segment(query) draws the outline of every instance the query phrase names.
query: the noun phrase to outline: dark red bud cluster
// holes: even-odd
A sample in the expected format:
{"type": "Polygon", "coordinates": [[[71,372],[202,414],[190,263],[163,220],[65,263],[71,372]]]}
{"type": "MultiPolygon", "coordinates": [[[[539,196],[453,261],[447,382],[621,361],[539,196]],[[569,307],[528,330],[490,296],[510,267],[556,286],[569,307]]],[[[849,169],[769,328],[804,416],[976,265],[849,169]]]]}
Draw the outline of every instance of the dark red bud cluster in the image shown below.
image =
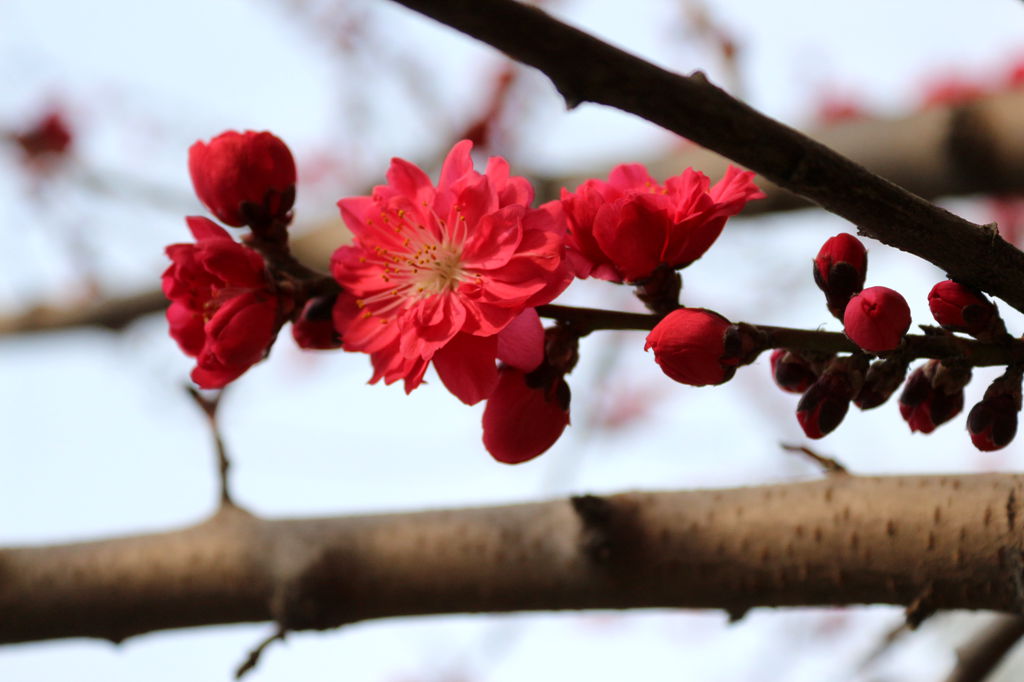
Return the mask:
{"type": "MultiPolygon", "coordinates": [[[[845,358],[834,358],[822,372],[820,359],[777,348],[770,357],[773,377],[781,389],[803,394],[797,408],[798,420],[809,438],[820,438],[838,426],[853,401],[860,409],[870,409],[885,403],[902,384],[898,410],[913,432],[929,433],[964,410],[964,389],[972,377],[970,356],[930,360],[907,375],[909,359],[928,344],[906,345],[904,339],[912,321],[909,305],[900,293],[882,286],[863,288],[866,274],[866,251],[858,238],[842,233],[826,241],[814,260],[814,280],[826,295],[829,310],[843,321],[845,335],[864,351],[882,356],[869,365],[867,356],[859,352],[845,358]]],[[[937,322],[947,331],[970,334],[985,344],[1007,344],[1011,339],[994,303],[979,290],[949,279],[935,285],[929,294],[929,307],[937,322]]],[[[968,429],[975,445],[984,451],[1004,447],[1014,436],[1021,404],[1021,382],[1024,369],[1013,366],[991,386],[968,416],[968,429]]],[[[936,328],[924,328],[927,333],[942,334],[936,328]]]]}

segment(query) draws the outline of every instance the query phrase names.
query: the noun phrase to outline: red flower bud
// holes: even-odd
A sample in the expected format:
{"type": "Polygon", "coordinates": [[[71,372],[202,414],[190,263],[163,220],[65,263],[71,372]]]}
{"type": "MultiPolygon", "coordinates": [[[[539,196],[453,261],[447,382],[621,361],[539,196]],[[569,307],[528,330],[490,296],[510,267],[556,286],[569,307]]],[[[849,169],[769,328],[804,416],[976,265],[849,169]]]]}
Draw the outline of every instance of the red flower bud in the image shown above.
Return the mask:
{"type": "Polygon", "coordinates": [[[840,424],[848,410],[853,394],[853,390],[848,381],[840,374],[826,373],[805,392],[798,404],[796,413],[798,421],[807,436],[814,439],[822,438],[836,428],[840,424]]]}
{"type": "Polygon", "coordinates": [[[329,296],[313,297],[307,301],[298,317],[294,321],[292,327],[292,334],[298,346],[305,349],[316,349],[321,350],[336,349],[341,347],[341,335],[335,328],[332,311],[339,294],[329,296]]]}
{"type": "Polygon", "coordinates": [[[998,450],[1008,445],[1013,439],[1017,431],[1019,405],[1015,404],[1013,398],[1007,395],[1000,395],[990,399],[985,399],[975,405],[968,415],[967,426],[972,442],[979,450],[988,451],[998,450]]]}
{"type": "Polygon", "coordinates": [[[1021,389],[1021,371],[1017,369],[1008,369],[1004,375],[994,381],[986,391],[983,399],[972,408],[967,419],[967,427],[973,443],[979,450],[986,451],[1001,449],[1010,443],[1016,434],[1019,412],[1022,404],[1021,389]]]}
{"type": "Polygon", "coordinates": [[[509,464],[521,463],[537,457],[553,445],[569,423],[570,390],[561,374],[551,372],[547,364],[529,375],[511,366],[500,367],[497,386],[489,397],[483,415],[483,441],[487,450],[497,461],[509,464]]]}
{"type": "Polygon", "coordinates": [[[653,349],[656,361],[666,375],[681,383],[698,386],[724,383],[732,377],[740,359],[726,355],[726,335],[732,325],[726,318],[709,310],[694,308],[682,308],[674,311],[661,320],[647,336],[645,350],[653,349]]]}
{"type": "Polygon", "coordinates": [[[942,380],[943,372],[941,363],[937,360],[932,360],[911,372],[905,384],[899,400],[899,408],[901,415],[907,422],[912,432],[930,433],[938,426],[950,420],[962,411],[964,400],[963,387],[971,376],[968,370],[965,380],[958,380],[954,383],[942,380]]]}
{"type": "Polygon", "coordinates": [[[854,400],[858,408],[865,410],[877,407],[887,401],[904,380],[908,367],[908,362],[904,359],[897,356],[874,361],[867,371],[864,383],[854,400]]]}
{"type": "Polygon", "coordinates": [[[796,393],[803,393],[817,380],[818,375],[807,360],[795,353],[782,349],[776,349],[772,354],[770,359],[773,378],[778,386],[786,391],[796,393]]]}
{"type": "Polygon", "coordinates": [[[846,233],[842,233],[827,240],[821,248],[813,263],[813,274],[815,283],[825,293],[828,307],[834,316],[841,319],[846,305],[850,297],[862,290],[866,275],[867,259],[866,249],[858,238],[846,233]]]}
{"type": "Polygon", "coordinates": [[[993,322],[999,318],[995,305],[978,290],[951,280],[946,280],[935,285],[928,296],[929,307],[936,321],[943,327],[952,331],[968,333],[974,336],[992,330],[993,322]]]}
{"type": "Polygon", "coordinates": [[[271,223],[284,221],[293,204],[295,195],[296,171],[294,160],[288,148],[279,138],[268,132],[245,132],[227,131],[207,142],[198,141],[189,149],[189,169],[196,194],[218,219],[228,225],[237,227],[249,225],[255,229],[266,229],[271,223]]]}
{"type": "Polygon", "coordinates": [[[899,346],[910,325],[911,319],[909,306],[903,297],[897,292],[889,288],[877,286],[866,289],[849,300],[843,317],[845,334],[861,348],[870,352],[883,352],[895,349],[899,346]]]}
{"type": "Polygon", "coordinates": [[[12,139],[21,149],[27,163],[31,165],[42,166],[65,155],[72,141],[72,135],[64,116],[58,111],[53,111],[41,119],[30,129],[22,133],[11,135],[12,139]]]}

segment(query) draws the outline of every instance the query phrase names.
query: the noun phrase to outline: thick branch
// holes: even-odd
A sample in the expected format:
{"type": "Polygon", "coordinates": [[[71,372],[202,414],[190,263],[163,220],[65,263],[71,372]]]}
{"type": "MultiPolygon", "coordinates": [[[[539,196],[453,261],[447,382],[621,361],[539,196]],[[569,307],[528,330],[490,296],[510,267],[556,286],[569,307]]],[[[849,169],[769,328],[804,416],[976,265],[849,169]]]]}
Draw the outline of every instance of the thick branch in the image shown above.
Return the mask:
{"type": "Polygon", "coordinates": [[[815,482],[724,490],[625,494],[499,507],[343,518],[267,521],[228,506],[204,524],[175,532],[61,546],[0,549],[0,643],[80,636],[120,639],[155,629],[274,619],[287,629],[323,628],[366,619],[423,614],[605,608],[676,607],[722,608],[738,614],[751,607],[883,603],[909,605],[926,596],[928,608],[991,609],[1019,613],[1022,607],[1021,512],[1024,475],[872,477],[834,476],[815,482]]]}
{"type": "MultiPolygon", "coordinates": [[[[879,175],[924,198],[978,194],[998,195],[1020,193],[1024,188],[1024,131],[1018,123],[1024,115],[1024,91],[1016,90],[980,98],[965,104],[930,108],[896,118],[857,119],[807,131],[808,136],[879,175]]],[[[722,177],[730,161],[720,155],[696,146],[687,146],[648,163],[648,168],[654,177],[661,179],[676,175],[689,166],[698,169],[715,180],[722,177]]],[[[755,181],[767,194],[767,198],[746,204],[743,215],[807,207],[810,203],[760,176],[755,181]]],[[[607,175],[607,168],[591,173],[548,183],[558,185],[552,198],[556,198],[560,186],[574,188],[588,177],[607,175]]]]}
{"type": "Polygon", "coordinates": [[[1000,297],[1019,310],[1024,310],[1024,255],[989,229],[970,223],[896,186],[810,138],[763,115],[714,86],[699,72],[687,78],[664,70],[557,21],[540,10],[509,0],[396,0],[406,5],[498,48],[516,60],[540,69],[551,79],[571,107],[585,101],[609,105],[640,116],[758,172],[781,187],[806,197],[856,225],[863,233],[921,257],[943,268],[951,277],[968,282],[1000,297]]]}

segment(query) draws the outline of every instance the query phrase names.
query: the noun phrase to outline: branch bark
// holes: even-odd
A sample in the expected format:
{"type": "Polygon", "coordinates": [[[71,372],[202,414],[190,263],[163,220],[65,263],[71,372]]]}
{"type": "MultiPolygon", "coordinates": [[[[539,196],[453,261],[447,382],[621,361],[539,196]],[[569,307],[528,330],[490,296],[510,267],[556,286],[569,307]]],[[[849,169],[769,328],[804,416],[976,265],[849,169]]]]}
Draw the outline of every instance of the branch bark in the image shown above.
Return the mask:
{"type": "Polygon", "coordinates": [[[642,117],[760,173],[779,186],[807,198],[854,224],[862,233],[919,256],[943,268],[952,278],[972,284],[1001,298],[1024,312],[1024,254],[1000,238],[994,228],[987,229],[962,219],[885,180],[816,141],[757,112],[710,83],[699,71],[687,77],[666,71],[558,21],[538,9],[509,0],[395,0],[404,5],[492,45],[514,59],[543,71],[552,81],[571,108],[585,101],[612,106],[642,117]]]}
{"type": "MultiPolygon", "coordinates": [[[[901,117],[851,120],[808,131],[809,137],[917,195],[929,199],[948,196],[1019,194],[1024,188],[1024,131],[1018,123],[1024,115],[1024,91],[1018,90],[986,96],[967,103],[945,107],[933,107],[901,117]]],[[[717,153],[691,145],[647,163],[654,178],[665,178],[679,173],[687,167],[696,167],[714,180],[723,175],[730,161],[717,153]]],[[[767,197],[745,206],[744,216],[811,206],[811,202],[779,187],[762,176],[755,180],[767,197]]],[[[575,187],[586,178],[579,176],[561,180],[559,186],[575,187]]],[[[607,173],[607,169],[600,169],[598,175],[607,173]]]]}
{"type": "Polygon", "coordinates": [[[367,619],[441,613],[661,607],[722,608],[737,616],[752,607],[889,603],[930,610],[942,608],[991,609],[1019,614],[1024,606],[1022,540],[1024,476],[1000,475],[880,477],[832,476],[820,481],[739,489],[625,494],[486,508],[300,520],[263,520],[230,506],[202,524],[174,532],[59,546],[0,549],[0,643],[82,636],[119,640],[148,631],[222,623],[275,620],[285,629],[321,629],[367,619]]]}

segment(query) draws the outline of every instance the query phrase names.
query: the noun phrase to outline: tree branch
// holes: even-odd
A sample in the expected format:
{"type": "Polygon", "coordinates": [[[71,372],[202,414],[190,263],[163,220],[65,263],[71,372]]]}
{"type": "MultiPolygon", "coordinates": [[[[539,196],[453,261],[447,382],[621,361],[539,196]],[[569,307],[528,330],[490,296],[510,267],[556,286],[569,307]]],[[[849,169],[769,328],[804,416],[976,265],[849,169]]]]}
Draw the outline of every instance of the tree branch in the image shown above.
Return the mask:
{"type": "Polygon", "coordinates": [[[804,135],[757,112],[713,85],[699,72],[687,77],[666,71],[558,21],[538,9],[509,0],[395,0],[493,46],[519,61],[539,69],[550,78],[571,108],[585,101],[609,105],[642,117],[756,171],[783,188],[803,196],[856,225],[860,231],[883,242],[919,256],[943,268],[952,278],[967,282],[1000,297],[1019,310],[1024,311],[1024,254],[1000,238],[995,230],[975,225],[921,199],[804,135]]]}
{"type": "MultiPolygon", "coordinates": [[[[1024,188],[1024,138],[1017,123],[1024,115],[1024,92],[1008,92],[980,99],[965,105],[931,108],[900,119],[875,119],[844,122],[808,133],[811,137],[923,197],[1020,191],[1024,188]],[[984,173],[977,172],[978,163],[969,163],[967,155],[951,151],[960,148],[999,150],[984,173]]],[[[156,290],[129,296],[97,300],[86,305],[37,306],[13,315],[0,316],[0,335],[92,326],[119,329],[142,315],[165,309],[167,299],[156,290]]],[[[691,146],[647,163],[652,176],[665,179],[691,166],[714,178],[721,177],[730,161],[717,153],[691,146]]],[[[292,246],[301,261],[326,269],[328,258],[347,236],[338,224],[324,224],[295,237],[292,246]]],[[[746,204],[743,216],[810,206],[806,200],[758,176],[757,183],[767,194],[767,198],[746,204]]],[[[540,198],[557,199],[561,187],[573,188],[589,177],[606,176],[609,168],[603,166],[585,174],[580,171],[566,177],[533,177],[540,198]]]]}
{"type": "Polygon", "coordinates": [[[1000,614],[968,642],[957,650],[957,664],[945,682],[983,682],[1003,660],[1005,656],[1018,642],[1024,635],[1024,616],[1000,614]]]}
{"type": "MultiPolygon", "coordinates": [[[[1024,360],[1024,341],[1009,339],[1002,343],[986,343],[940,331],[923,335],[906,335],[899,350],[908,360],[920,358],[953,358],[962,359],[972,366],[994,366],[1014,364],[1024,360]]],[[[540,316],[573,324],[578,334],[583,334],[598,330],[651,330],[662,319],[662,315],[617,311],[551,304],[536,307],[540,316]]],[[[764,334],[769,347],[830,354],[861,351],[844,333],[761,325],[749,324],[764,334]]],[[[938,328],[928,327],[932,331],[938,328]]]]}
{"type": "MultiPolygon", "coordinates": [[[[948,196],[1018,194],[1024,189],[1024,139],[1019,122],[1024,116],[1024,91],[1016,90],[983,97],[966,103],[942,107],[933,107],[896,118],[867,118],[841,122],[807,131],[809,137],[917,195],[929,199],[948,196]]],[[[667,178],[689,167],[699,169],[715,181],[723,175],[730,161],[717,153],[690,145],[647,163],[648,169],[655,178],[667,178]]],[[[744,207],[743,216],[808,207],[811,203],[759,176],[754,180],[767,196],[744,207]]],[[[593,173],[544,182],[546,187],[558,184],[550,198],[557,198],[561,186],[574,188],[589,176],[608,174],[605,167],[593,173]]]]}
{"type": "Polygon", "coordinates": [[[59,546],[0,549],[0,643],[82,636],[119,640],[148,631],[222,623],[276,620],[283,630],[325,628],[372,618],[445,613],[660,607],[721,608],[736,614],[752,607],[882,603],[911,605],[927,594],[928,608],[990,609],[1019,613],[1024,605],[1021,513],[1024,475],[923,476],[868,478],[846,475],[813,482],[723,490],[624,494],[487,508],[301,520],[263,520],[230,506],[202,524],[174,532],[59,546]]]}

